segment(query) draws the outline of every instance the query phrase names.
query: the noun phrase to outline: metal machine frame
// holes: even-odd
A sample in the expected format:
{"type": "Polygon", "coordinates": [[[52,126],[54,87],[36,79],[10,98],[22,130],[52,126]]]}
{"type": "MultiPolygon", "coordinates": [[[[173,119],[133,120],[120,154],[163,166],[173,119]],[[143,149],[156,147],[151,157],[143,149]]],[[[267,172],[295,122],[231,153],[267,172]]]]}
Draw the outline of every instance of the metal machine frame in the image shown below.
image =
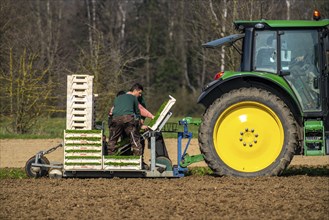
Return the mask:
{"type": "Polygon", "coordinates": [[[156,137],[161,131],[172,115],[172,113],[169,108],[165,115],[160,120],[156,129],[154,130],[150,129],[141,135],[145,139],[149,139],[151,144],[150,151],[150,169],[132,170],[65,170],[63,164],[44,164],[39,162],[39,159],[45,155],[50,153],[63,146],[63,144],[60,144],[45,151],[41,151],[36,154],[34,163],[32,163],[32,168],[35,172],[39,172],[43,169],[50,169],[49,176],[51,178],[71,177],[84,178],[98,178],[103,177],[105,178],[120,177],[184,177],[188,170],[187,166],[193,163],[198,162],[203,160],[203,155],[188,156],[187,152],[193,133],[188,131],[188,124],[193,124],[197,125],[202,121],[198,120],[191,120],[191,118],[186,118],[178,122],[180,125],[184,126],[183,132],[177,132],[178,137],[177,142],[177,165],[172,166],[172,171],[166,171],[166,165],[156,162],[156,137]],[[184,138],[188,139],[184,149],[182,149],[182,143],[184,138]]]}

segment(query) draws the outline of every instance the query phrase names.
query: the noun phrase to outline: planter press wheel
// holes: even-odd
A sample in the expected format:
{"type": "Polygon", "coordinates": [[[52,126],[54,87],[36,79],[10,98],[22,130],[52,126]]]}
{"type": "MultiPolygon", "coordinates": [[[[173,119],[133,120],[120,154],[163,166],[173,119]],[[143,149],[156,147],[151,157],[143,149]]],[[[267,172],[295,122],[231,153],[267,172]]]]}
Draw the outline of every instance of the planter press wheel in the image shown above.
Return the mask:
{"type": "Polygon", "coordinates": [[[167,166],[165,167],[167,168],[159,167],[158,166],[158,170],[161,172],[168,171],[173,171],[172,163],[170,159],[164,156],[160,156],[156,158],[156,164],[159,164],[167,166]]]}
{"type": "MultiPolygon", "coordinates": [[[[37,156],[33,156],[26,162],[25,167],[25,172],[27,176],[33,178],[37,178],[47,176],[49,169],[50,168],[40,167],[40,169],[38,172],[38,168],[33,168],[31,164],[35,162],[35,157],[37,156]]],[[[42,164],[46,164],[49,165],[50,163],[48,159],[44,156],[41,156],[38,162],[42,164]]]]}
{"type": "Polygon", "coordinates": [[[278,175],[288,166],[293,157],[295,149],[297,145],[297,134],[296,123],[289,109],[281,99],[269,92],[265,90],[253,88],[242,88],[244,89],[234,90],[224,95],[213,103],[207,110],[205,114],[199,130],[199,139],[201,152],[205,155],[205,159],[208,165],[216,174],[221,176],[225,175],[247,177],[251,177],[269,175],[269,176],[278,175]]]}

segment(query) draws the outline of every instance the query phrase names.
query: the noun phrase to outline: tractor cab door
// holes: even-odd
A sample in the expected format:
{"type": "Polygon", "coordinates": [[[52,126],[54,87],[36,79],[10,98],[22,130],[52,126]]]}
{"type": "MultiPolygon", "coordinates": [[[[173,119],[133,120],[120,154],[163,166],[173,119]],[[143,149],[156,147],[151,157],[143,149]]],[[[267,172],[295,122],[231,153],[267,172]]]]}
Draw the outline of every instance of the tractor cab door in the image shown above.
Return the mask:
{"type": "Polygon", "coordinates": [[[289,84],[293,90],[304,112],[319,112],[322,110],[322,106],[320,94],[320,83],[319,48],[318,44],[319,40],[319,35],[317,30],[286,30],[282,31],[278,30],[259,30],[255,31],[253,57],[253,71],[266,72],[283,75],[285,79],[289,84]]]}
{"type": "Polygon", "coordinates": [[[316,30],[287,30],[279,32],[280,39],[279,44],[280,52],[279,56],[281,67],[281,73],[293,89],[299,101],[304,112],[318,112],[322,111],[321,97],[320,93],[322,85],[320,84],[321,80],[321,69],[319,43],[319,32],[316,30]]]}
{"type": "Polygon", "coordinates": [[[278,67],[277,60],[277,32],[275,31],[256,31],[255,36],[254,58],[253,61],[254,61],[253,66],[254,70],[257,71],[264,72],[277,73],[277,65],[278,67]]]}

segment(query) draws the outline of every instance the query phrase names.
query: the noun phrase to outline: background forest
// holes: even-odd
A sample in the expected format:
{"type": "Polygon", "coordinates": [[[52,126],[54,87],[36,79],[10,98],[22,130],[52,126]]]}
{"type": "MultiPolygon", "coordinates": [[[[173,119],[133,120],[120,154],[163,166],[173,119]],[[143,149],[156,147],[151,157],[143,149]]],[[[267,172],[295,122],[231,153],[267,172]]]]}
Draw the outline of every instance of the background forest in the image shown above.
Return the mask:
{"type": "Polygon", "coordinates": [[[104,119],[115,95],[120,90],[128,90],[133,83],[138,82],[144,85],[146,102],[149,109],[154,112],[170,94],[178,100],[174,110],[176,116],[201,115],[204,109],[196,103],[202,87],[211,80],[216,73],[225,69],[235,70],[239,64],[239,56],[232,48],[220,48],[216,50],[207,50],[200,47],[203,43],[237,32],[232,23],[235,20],[272,19],[285,19],[289,20],[300,19],[311,20],[313,9],[320,9],[323,18],[329,18],[329,0],[181,0],[14,0],[0,0],[0,110],[1,120],[11,120],[13,133],[26,133],[40,117],[65,117],[66,103],[66,75],[71,74],[87,74],[94,75],[95,93],[99,94],[97,101],[97,113],[99,118],[104,119]]]}

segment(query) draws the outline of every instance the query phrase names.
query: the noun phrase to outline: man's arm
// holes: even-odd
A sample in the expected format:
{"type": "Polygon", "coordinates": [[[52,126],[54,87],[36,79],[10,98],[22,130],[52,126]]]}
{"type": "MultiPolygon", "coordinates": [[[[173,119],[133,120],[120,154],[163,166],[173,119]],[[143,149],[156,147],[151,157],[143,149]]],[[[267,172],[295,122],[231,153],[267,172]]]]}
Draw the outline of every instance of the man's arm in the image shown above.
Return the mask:
{"type": "Polygon", "coordinates": [[[153,119],[154,117],[154,115],[148,111],[144,106],[139,103],[139,106],[138,104],[140,112],[142,117],[147,117],[153,119]]]}
{"type": "Polygon", "coordinates": [[[139,103],[136,97],[135,96],[134,103],[134,111],[137,117],[140,118],[141,114],[138,106],[139,103]]]}

